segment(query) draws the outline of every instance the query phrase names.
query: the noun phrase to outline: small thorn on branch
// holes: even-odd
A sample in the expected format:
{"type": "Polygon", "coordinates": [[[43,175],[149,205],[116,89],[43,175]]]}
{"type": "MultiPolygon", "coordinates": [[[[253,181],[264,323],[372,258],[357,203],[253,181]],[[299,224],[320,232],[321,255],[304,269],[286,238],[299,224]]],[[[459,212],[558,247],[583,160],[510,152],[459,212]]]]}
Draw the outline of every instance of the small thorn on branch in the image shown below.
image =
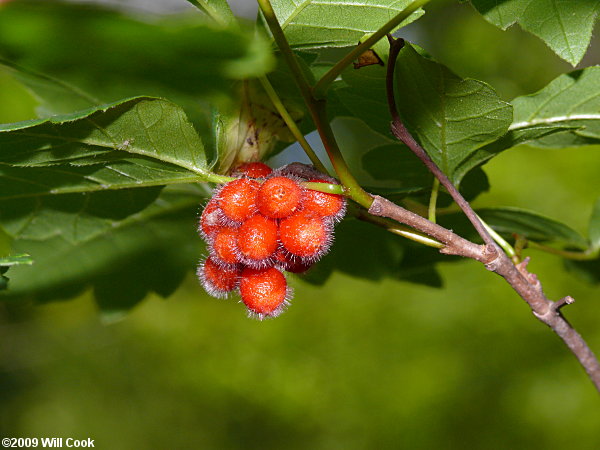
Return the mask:
{"type": "Polygon", "coordinates": [[[574,304],[575,300],[572,296],[566,296],[553,303],[552,308],[555,312],[559,310],[566,305],[574,304]]]}

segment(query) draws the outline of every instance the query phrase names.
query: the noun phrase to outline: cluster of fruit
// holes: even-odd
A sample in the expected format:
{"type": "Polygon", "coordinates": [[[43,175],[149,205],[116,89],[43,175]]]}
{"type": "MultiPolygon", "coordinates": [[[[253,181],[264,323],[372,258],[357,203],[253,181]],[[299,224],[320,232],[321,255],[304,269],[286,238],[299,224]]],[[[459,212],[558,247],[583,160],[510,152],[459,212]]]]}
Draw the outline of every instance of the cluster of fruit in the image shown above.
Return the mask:
{"type": "Polygon", "coordinates": [[[303,273],[328,252],[332,242],[334,225],[345,215],[346,204],[343,196],[306,189],[301,182],[338,183],[333,179],[317,171],[313,167],[299,163],[293,163],[274,170],[261,162],[243,164],[232,174],[240,177],[218,188],[202,213],[198,229],[207,244],[209,255],[198,267],[198,276],[205,290],[214,297],[225,298],[232,292],[238,290],[250,316],[259,318],[274,317],[281,313],[289,303],[291,291],[282,272],[303,273]]]}

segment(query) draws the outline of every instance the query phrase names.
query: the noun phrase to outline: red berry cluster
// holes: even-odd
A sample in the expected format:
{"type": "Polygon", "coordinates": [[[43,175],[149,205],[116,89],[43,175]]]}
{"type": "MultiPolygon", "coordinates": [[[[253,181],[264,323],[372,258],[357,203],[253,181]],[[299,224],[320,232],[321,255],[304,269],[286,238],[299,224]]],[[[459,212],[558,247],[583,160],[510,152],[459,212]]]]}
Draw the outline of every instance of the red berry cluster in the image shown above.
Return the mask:
{"type": "Polygon", "coordinates": [[[340,195],[325,193],[304,188],[301,183],[305,181],[327,183],[337,183],[333,179],[304,164],[293,163],[274,170],[261,162],[243,164],[233,172],[239,178],[220,187],[205,207],[200,219],[199,232],[208,245],[209,255],[198,267],[198,276],[205,290],[214,297],[224,298],[237,289],[250,315],[260,319],[278,316],[289,303],[291,292],[283,272],[303,273],[328,252],[333,239],[334,222],[341,220],[345,213],[345,199],[340,195]]]}

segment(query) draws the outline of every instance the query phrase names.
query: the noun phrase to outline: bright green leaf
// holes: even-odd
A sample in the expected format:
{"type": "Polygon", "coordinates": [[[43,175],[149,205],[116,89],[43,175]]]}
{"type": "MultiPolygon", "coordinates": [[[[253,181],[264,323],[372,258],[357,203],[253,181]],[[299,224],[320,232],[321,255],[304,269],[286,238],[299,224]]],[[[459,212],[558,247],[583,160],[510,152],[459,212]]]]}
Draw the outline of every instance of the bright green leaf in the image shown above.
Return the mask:
{"type": "Polygon", "coordinates": [[[581,61],[590,43],[594,26],[600,9],[600,5],[597,1],[589,0],[471,0],[476,9],[489,21],[500,28],[505,29],[515,23],[519,23],[521,27],[542,39],[554,52],[574,66],[581,61]]]}
{"type": "Polygon", "coordinates": [[[167,100],[140,97],[72,114],[11,124],[0,125],[0,185],[3,189],[0,198],[29,197],[33,195],[75,192],[88,192],[100,190],[163,185],[175,183],[216,180],[215,176],[208,170],[202,142],[180,108],[167,100]]]}
{"type": "Polygon", "coordinates": [[[16,254],[11,256],[5,257],[0,258],[0,267],[7,267],[19,265],[29,265],[33,264],[33,260],[30,255],[25,253],[16,254]]]}
{"type": "MultiPolygon", "coordinates": [[[[272,0],[272,5],[280,24],[292,46],[298,48],[341,47],[355,45],[367,34],[373,33],[412,3],[412,0],[352,0],[340,2],[339,0],[272,0]]],[[[423,14],[422,10],[418,10],[399,25],[404,26],[414,21],[423,14]]]]}
{"type": "MultiPolygon", "coordinates": [[[[561,128],[567,130],[561,134],[563,138],[561,146],[572,146],[580,140],[600,140],[600,67],[592,67],[559,76],[540,91],[534,94],[517,98],[512,102],[514,106],[514,121],[509,130],[513,132],[523,132],[531,130],[562,131],[561,128]]],[[[529,143],[534,145],[553,146],[551,141],[546,142],[540,139],[529,143]]]]}
{"type": "Polygon", "coordinates": [[[470,156],[456,171],[460,174],[465,173],[473,167],[482,164],[504,150],[523,144],[540,147],[555,148],[574,147],[600,143],[600,67],[592,67],[559,76],[545,87],[535,94],[519,97],[513,100],[514,110],[514,120],[505,136],[483,147],[470,156]]]}
{"type": "Polygon", "coordinates": [[[235,18],[226,0],[186,0],[195,6],[205,13],[214,20],[221,25],[228,25],[235,22],[235,18]]]}

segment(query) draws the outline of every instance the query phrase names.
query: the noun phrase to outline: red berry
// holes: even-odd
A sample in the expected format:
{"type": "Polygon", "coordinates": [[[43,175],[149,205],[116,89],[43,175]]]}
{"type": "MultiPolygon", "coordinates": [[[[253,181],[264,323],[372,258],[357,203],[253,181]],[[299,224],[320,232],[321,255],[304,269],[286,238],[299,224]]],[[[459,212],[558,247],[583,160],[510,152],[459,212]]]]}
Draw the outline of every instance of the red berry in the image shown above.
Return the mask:
{"type": "Polygon", "coordinates": [[[272,169],[267,165],[261,162],[253,162],[249,163],[245,163],[239,166],[231,173],[235,176],[240,176],[244,175],[251,178],[264,178],[272,173],[272,169]]]}
{"type": "Polygon", "coordinates": [[[232,268],[224,268],[217,264],[212,258],[207,258],[198,268],[197,274],[202,285],[209,295],[219,298],[226,298],[229,292],[233,291],[238,285],[241,270],[236,265],[232,268]]]}
{"type": "Polygon", "coordinates": [[[284,275],[277,269],[272,267],[260,270],[249,268],[245,268],[242,272],[240,280],[240,293],[242,300],[248,309],[251,316],[255,316],[261,320],[267,317],[275,317],[282,313],[288,303],[288,299],[290,292],[284,275]]]}
{"type": "Polygon", "coordinates": [[[204,240],[209,240],[217,230],[224,225],[217,200],[213,198],[207,204],[204,209],[200,218],[199,230],[204,240]]]}
{"type": "Polygon", "coordinates": [[[230,182],[224,185],[218,193],[218,204],[225,217],[236,224],[242,222],[251,216],[256,212],[256,200],[258,189],[260,186],[257,181],[245,178],[241,178],[230,182]]]}
{"type": "Polygon", "coordinates": [[[330,219],[320,217],[312,211],[305,210],[295,214],[281,221],[280,226],[280,240],[284,247],[290,254],[300,258],[303,263],[312,263],[317,261],[328,251],[332,241],[332,223],[330,219]]]}
{"type": "Polygon", "coordinates": [[[250,267],[259,268],[265,267],[273,262],[269,258],[277,251],[278,241],[278,227],[275,221],[259,214],[256,214],[244,222],[238,230],[237,239],[237,245],[240,252],[242,262],[250,267]]]}
{"type": "Polygon", "coordinates": [[[257,201],[257,205],[260,212],[267,217],[278,219],[289,216],[301,207],[301,201],[303,197],[304,190],[297,181],[287,177],[281,176],[276,176],[265,181],[261,186],[258,192],[257,201]]]}
{"type": "Polygon", "coordinates": [[[297,259],[292,255],[288,253],[283,249],[279,249],[274,255],[275,265],[281,270],[293,273],[299,274],[305,272],[312,267],[312,263],[307,263],[297,259]]]}
{"type": "Polygon", "coordinates": [[[237,245],[238,229],[230,227],[221,227],[213,236],[211,244],[210,242],[211,257],[218,263],[228,265],[236,264],[240,262],[240,252],[237,245]]]}
{"type": "MultiPolygon", "coordinates": [[[[344,197],[340,195],[321,192],[319,191],[307,189],[304,198],[303,203],[304,209],[312,211],[321,217],[330,217],[337,221],[341,220],[345,213],[345,207],[346,203],[344,197]]],[[[308,182],[323,183],[329,183],[329,181],[318,179],[312,179],[308,182]]]]}

